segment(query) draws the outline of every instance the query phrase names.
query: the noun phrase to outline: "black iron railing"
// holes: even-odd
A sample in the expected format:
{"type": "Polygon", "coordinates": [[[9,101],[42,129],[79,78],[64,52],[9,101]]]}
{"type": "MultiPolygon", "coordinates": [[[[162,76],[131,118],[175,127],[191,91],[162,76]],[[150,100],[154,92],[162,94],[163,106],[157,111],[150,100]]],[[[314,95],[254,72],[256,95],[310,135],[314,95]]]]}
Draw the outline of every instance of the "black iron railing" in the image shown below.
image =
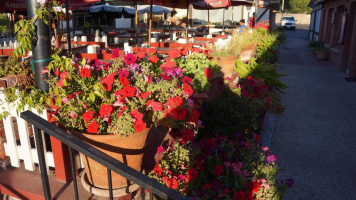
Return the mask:
{"type": "Polygon", "coordinates": [[[55,125],[50,123],[39,116],[29,111],[21,112],[21,118],[34,125],[36,144],[39,161],[39,165],[41,172],[44,194],[46,200],[51,200],[51,193],[45,163],[45,157],[41,129],[46,134],[48,134],[59,140],[69,147],[69,153],[74,187],[75,195],[75,199],[79,199],[76,177],[74,161],[72,150],[75,150],[94,160],[107,168],[108,179],[110,199],[113,199],[111,175],[111,171],[115,172],[120,175],[137,184],[143,188],[149,191],[150,199],[153,199],[153,194],[165,199],[176,199],[174,200],[183,199],[188,200],[189,198],[174,190],[141,173],[95,148],[79,139],[69,134],[65,131],[55,125]]]}

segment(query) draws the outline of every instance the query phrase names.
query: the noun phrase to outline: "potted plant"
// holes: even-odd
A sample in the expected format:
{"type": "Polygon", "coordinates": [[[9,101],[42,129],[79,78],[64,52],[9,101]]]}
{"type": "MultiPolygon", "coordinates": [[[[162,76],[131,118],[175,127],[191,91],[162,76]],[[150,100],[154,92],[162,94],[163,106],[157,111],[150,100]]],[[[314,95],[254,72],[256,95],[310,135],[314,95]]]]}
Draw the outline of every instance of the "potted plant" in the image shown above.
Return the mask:
{"type": "MultiPolygon", "coordinates": [[[[187,116],[195,116],[197,112],[194,106],[194,102],[190,99],[193,92],[191,84],[183,81],[183,77],[176,74],[161,73],[167,63],[159,62],[154,49],[147,49],[143,48],[133,54],[119,55],[119,49],[114,49],[112,53],[115,60],[113,64],[103,63],[96,60],[79,60],[53,55],[54,60],[48,65],[50,96],[48,100],[55,99],[55,104],[59,107],[53,113],[59,125],[65,128],[71,133],[88,143],[122,162],[139,171],[141,167],[144,145],[151,126],[160,126],[172,128],[186,128],[190,122],[194,122],[198,120],[187,116]]],[[[89,182],[99,188],[108,188],[106,170],[103,166],[82,156],[89,182]]],[[[117,174],[112,173],[113,188],[127,187],[127,180],[117,174]]]]}
{"type": "Polygon", "coordinates": [[[327,60],[328,58],[328,48],[324,46],[318,46],[314,48],[314,50],[316,53],[317,59],[320,60],[327,60]]]}
{"type": "Polygon", "coordinates": [[[233,70],[233,69],[235,65],[235,61],[237,60],[238,56],[234,55],[230,50],[229,48],[225,48],[219,49],[215,48],[212,53],[211,60],[211,61],[215,62],[221,67],[221,71],[224,75],[224,77],[231,77],[233,70]]]}

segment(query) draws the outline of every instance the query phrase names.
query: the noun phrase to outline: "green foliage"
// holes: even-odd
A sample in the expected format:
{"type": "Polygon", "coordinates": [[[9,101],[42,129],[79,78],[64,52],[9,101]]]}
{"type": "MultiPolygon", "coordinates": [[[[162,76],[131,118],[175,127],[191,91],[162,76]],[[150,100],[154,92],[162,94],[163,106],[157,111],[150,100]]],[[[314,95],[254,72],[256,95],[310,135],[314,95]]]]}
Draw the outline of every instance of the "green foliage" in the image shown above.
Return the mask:
{"type": "Polygon", "coordinates": [[[6,60],[4,59],[0,59],[0,77],[5,77],[3,76],[11,75],[24,74],[34,79],[34,73],[32,72],[32,68],[28,60],[22,61],[18,61],[17,58],[10,57],[6,60]]]}
{"type": "Polygon", "coordinates": [[[202,107],[203,111],[199,119],[203,122],[204,128],[199,129],[199,134],[211,134],[226,135],[236,133],[238,132],[243,133],[246,129],[256,125],[256,120],[258,116],[258,113],[255,106],[250,104],[247,99],[241,97],[241,90],[238,86],[237,88],[225,86],[219,96],[209,102],[205,102],[202,107]]]}
{"type": "Polygon", "coordinates": [[[290,11],[292,13],[305,13],[310,14],[312,10],[312,8],[308,7],[308,5],[310,1],[311,0],[291,0],[289,1],[290,11]]]}
{"type": "Polygon", "coordinates": [[[6,14],[0,14],[0,33],[6,33],[9,27],[10,20],[7,16],[6,14]]]}
{"type": "Polygon", "coordinates": [[[39,4],[39,8],[36,9],[36,14],[31,20],[23,19],[19,20],[14,26],[16,35],[16,39],[19,43],[19,45],[15,50],[13,54],[14,57],[23,56],[24,56],[27,52],[32,50],[31,42],[37,38],[34,38],[35,25],[34,25],[38,19],[42,20],[44,23],[48,25],[50,21],[51,21],[53,16],[57,17],[64,14],[63,13],[54,11],[54,7],[59,6],[61,6],[59,2],[55,0],[52,1],[48,1],[47,0],[45,4],[39,4]]]}
{"type": "Polygon", "coordinates": [[[324,46],[324,42],[320,41],[321,40],[317,40],[315,41],[311,41],[308,43],[308,47],[313,48],[317,47],[321,47],[324,46]]]}
{"type": "Polygon", "coordinates": [[[250,62],[250,63],[246,64],[242,63],[240,59],[236,60],[234,71],[238,72],[240,78],[247,78],[248,76],[252,76],[253,78],[265,80],[267,84],[276,88],[280,91],[283,89],[287,88],[287,86],[281,82],[278,78],[286,75],[278,73],[277,70],[280,66],[275,64],[262,63],[258,63],[256,62],[256,58],[252,58],[250,62]]]}

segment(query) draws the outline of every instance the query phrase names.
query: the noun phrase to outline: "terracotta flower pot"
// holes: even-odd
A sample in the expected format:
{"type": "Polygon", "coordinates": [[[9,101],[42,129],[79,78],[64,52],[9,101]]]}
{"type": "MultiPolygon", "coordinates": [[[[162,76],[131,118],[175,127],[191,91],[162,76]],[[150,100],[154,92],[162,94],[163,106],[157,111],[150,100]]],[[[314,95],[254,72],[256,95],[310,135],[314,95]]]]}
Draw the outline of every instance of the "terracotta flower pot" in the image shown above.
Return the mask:
{"type": "Polygon", "coordinates": [[[247,63],[250,62],[251,58],[255,56],[256,54],[256,47],[257,49],[256,45],[250,44],[251,45],[246,45],[241,51],[239,56],[241,60],[243,63],[247,63]]]}
{"type": "Polygon", "coordinates": [[[222,57],[212,56],[212,57],[211,61],[215,62],[221,67],[221,71],[223,72],[225,78],[227,77],[231,77],[231,75],[233,71],[235,64],[236,61],[238,57],[236,56],[222,57]]]}
{"type": "Polygon", "coordinates": [[[318,60],[327,60],[328,56],[328,52],[324,52],[316,51],[316,55],[318,60]]]}
{"type": "MultiPolygon", "coordinates": [[[[98,135],[81,133],[74,131],[69,131],[70,133],[94,147],[114,158],[126,164],[136,170],[140,171],[144,152],[144,148],[148,133],[151,128],[148,128],[139,133],[136,133],[125,138],[121,138],[116,135],[98,135]]],[[[82,154],[80,154],[82,159],[89,182],[96,187],[106,189],[108,188],[107,168],[93,160],[82,154]]],[[[121,176],[116,173],[112,172],[112,185],[113,189],[120,188],[128,186],[128,180],[121,176]]]]}

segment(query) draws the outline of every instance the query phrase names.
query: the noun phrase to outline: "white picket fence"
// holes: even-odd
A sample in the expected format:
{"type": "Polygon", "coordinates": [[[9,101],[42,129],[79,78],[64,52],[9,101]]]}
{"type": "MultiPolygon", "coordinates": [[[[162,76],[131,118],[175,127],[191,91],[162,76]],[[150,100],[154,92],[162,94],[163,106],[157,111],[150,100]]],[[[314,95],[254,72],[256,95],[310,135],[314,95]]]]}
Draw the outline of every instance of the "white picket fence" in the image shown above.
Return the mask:
{"type": "MultiPolygon", "coordinates": [[[[5,100],[5,96],[1,87],[0,90],[0,112],[6,111],[10,114],[3,119],[4,129],[5,130],[6,142],[4,145],[6,155],[10,157],[11,166],[20,168],[21,164],[20,160],[23,160],[23,163],[26,170],[35,171],[35,163],[38,163],[37,149],[31,147],[31,137],[35,136],[29,134],[27,122],[21,118],[17,113],[16,108],[16,102],[12,103],[7,103],[5,100]],[[13,118],[16,118],[18,130],[18,136],[20,143],[18,146],[17,142],[13,118]]],[[[46,144],[43,138],[44,143],[44,147],[46,154],[46,163],[47,169],[50,167],[55,167],[54,164],[53,153],[46,150],[46,144]]],[[[33,110],[31,111],[47,120],[47,114],[46,110],[42,110],[39,114],[37,111],[33,110]]],[[[32,132],[35,133],[32,125],[32,132]]]]}

